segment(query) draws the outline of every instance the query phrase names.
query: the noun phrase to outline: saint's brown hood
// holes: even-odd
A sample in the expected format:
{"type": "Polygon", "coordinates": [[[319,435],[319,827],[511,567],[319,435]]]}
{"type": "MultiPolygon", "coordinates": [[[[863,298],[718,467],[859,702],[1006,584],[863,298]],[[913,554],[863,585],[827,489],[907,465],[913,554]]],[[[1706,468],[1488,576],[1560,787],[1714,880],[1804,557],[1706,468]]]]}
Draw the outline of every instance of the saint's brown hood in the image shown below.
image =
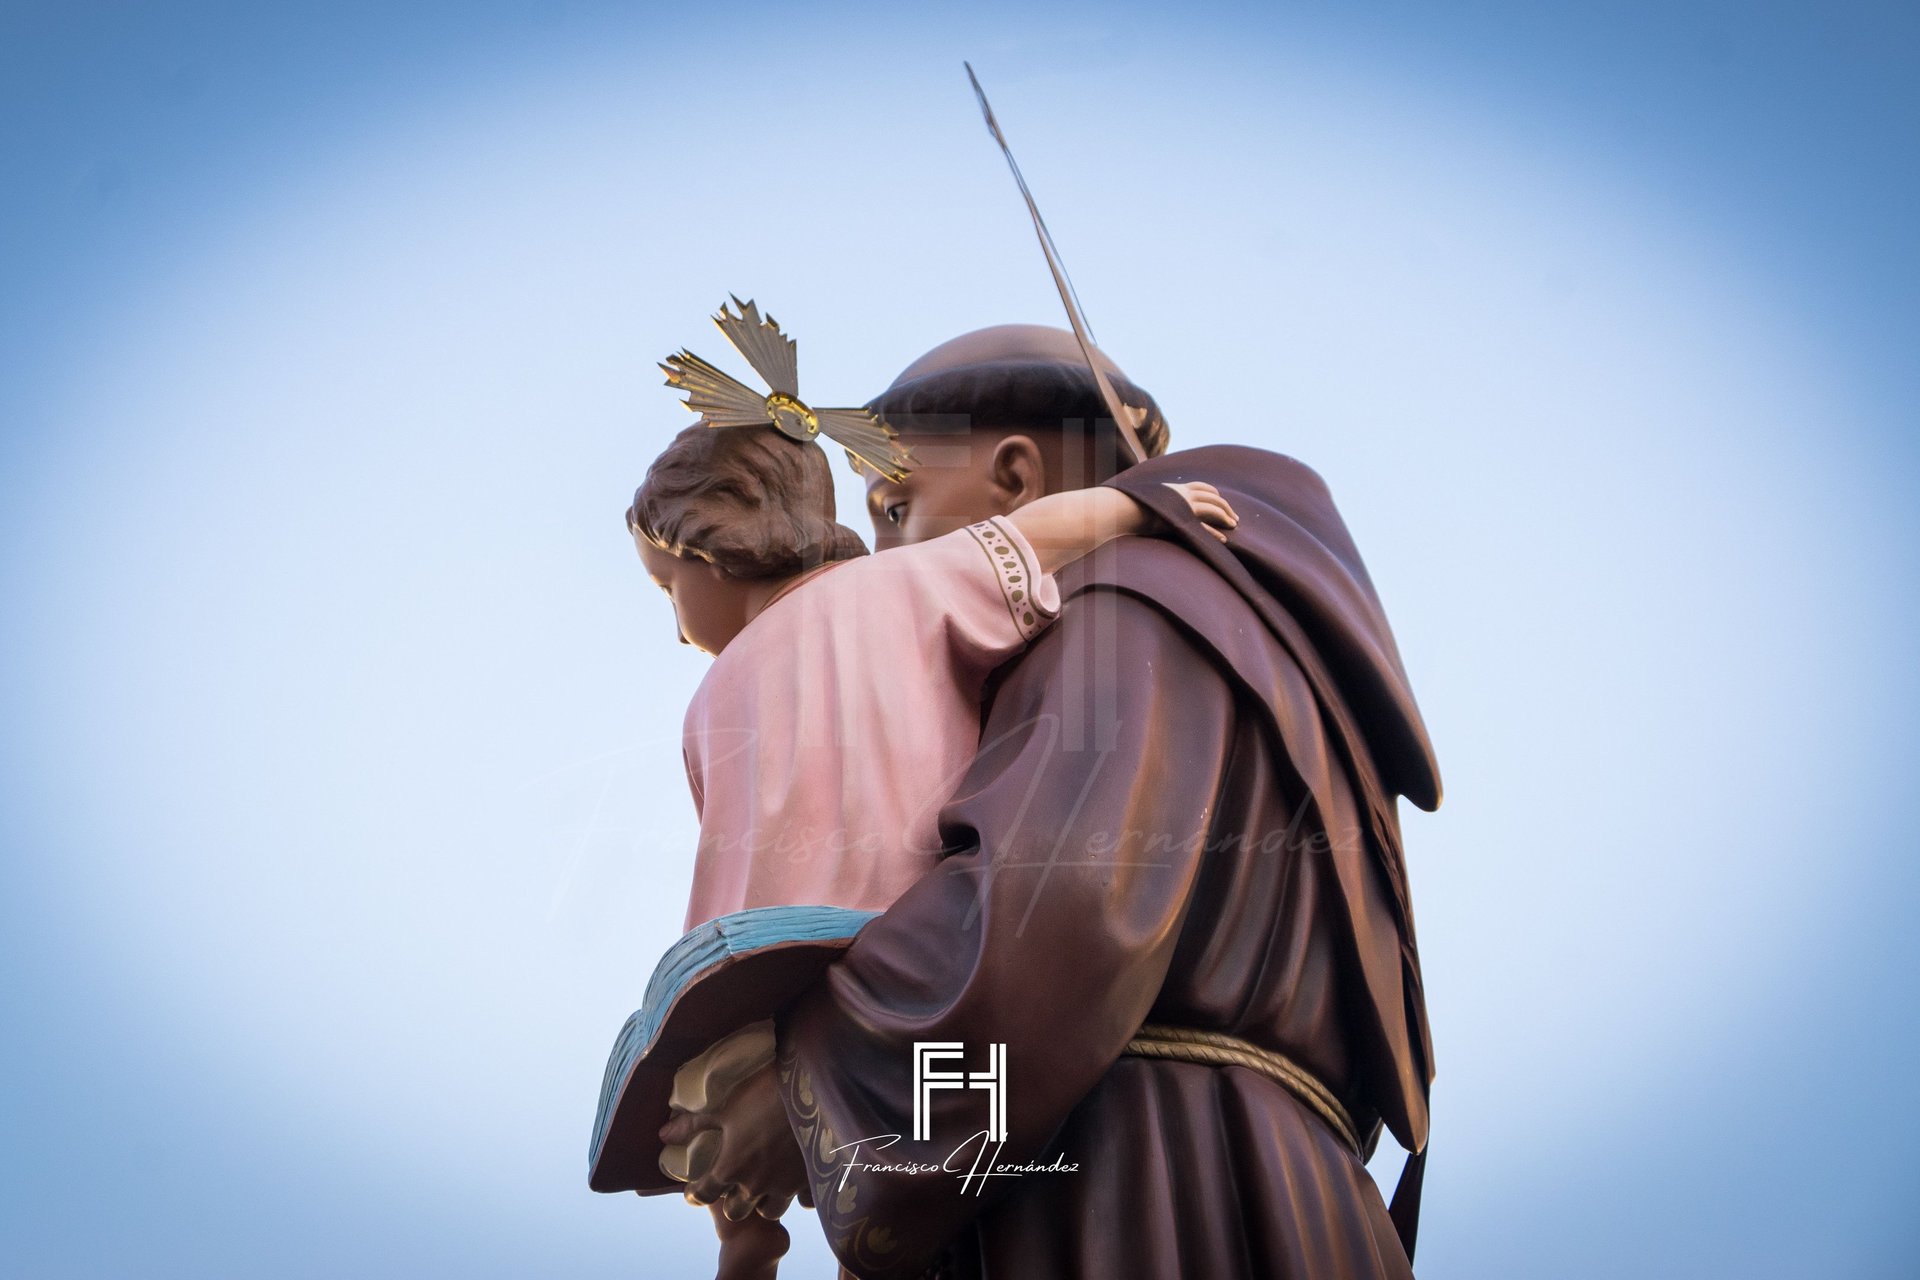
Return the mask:
{"type": "MultiPolygon", "coordinates": [[[[1161,514],[1172,527],[1175,538],[1227,580],[1267,626],[1272,641],[1286,647],[1330,706],[1341,729],[1362,746],[1380,787],[1430,811],[1440,803],[1441,784],[1431,745],[1383,609],[1364,565],[1322,478],[1293,458],[1244,446],[1221,445],[1174,452],[1133,466],[1109,482],[1161,514]],[[1205,532],[1166,483],[1204,480],[1225,491],[1241,519],[1224,546],[1205,532]]],[[[1180,585],[1168,582],[1165,602],[1176,603],[1180,585]]]]}
{"type": "Polygon", "coordinates": [[[1395,796],[1432,810],[1442,797],[1437,764],[1388,624],[1367,572],[1321,477],[1294,459],[1248,447],[1210,446],[1146,460],[1109,481],[1162,516],[1170,530],[1116,561],[1110,576],[1095,572],[1082,579],[1149,600],[1184,629],[1268,720],[1298,785],[1315,800],[1330,837],[1329,864],[1341,888],[1343,934],[1367,999],[1347,1006],[1365,1093],[1404,1147],[1424,1149],[1433,1055],[1395,796]],[[1211,536],[1167,482],[1210,482],[1225,494],[1240,518],[1226,544],[1211,536]],[[1301,695],[1296,669],[1312,692],[1310,706],[1301,695]],[[1193,572],[1196,556],[1211,572],[1193,572]]]}

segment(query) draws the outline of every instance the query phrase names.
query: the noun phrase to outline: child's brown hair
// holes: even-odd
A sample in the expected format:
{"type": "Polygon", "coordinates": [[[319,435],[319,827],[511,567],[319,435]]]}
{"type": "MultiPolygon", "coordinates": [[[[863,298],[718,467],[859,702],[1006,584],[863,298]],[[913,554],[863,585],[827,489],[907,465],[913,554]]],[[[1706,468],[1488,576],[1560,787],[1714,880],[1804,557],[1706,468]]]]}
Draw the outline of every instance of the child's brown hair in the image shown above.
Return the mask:
{"type": "Polygon", "coordinates": [[[828,454],[814,444],[794,441],[767,427],[713,428],[703,421],[681,431],[651,465],[626,514],[627,529],[673,555],[703,558],[737,579],[783,578],[825,563],[868,554],[858,534],[838,523],[828,454]]]}

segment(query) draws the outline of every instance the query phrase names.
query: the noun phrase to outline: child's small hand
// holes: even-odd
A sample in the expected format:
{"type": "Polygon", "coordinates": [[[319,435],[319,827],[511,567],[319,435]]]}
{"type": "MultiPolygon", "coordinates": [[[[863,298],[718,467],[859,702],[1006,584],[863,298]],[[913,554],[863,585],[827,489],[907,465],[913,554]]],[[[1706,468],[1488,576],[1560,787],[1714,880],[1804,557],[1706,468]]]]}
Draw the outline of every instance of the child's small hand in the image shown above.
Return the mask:
{"type": "Polygon", "coordinates": [[[738,1222],[729,1218],[720,1203],[710,1206],[721,1246],[716,1280],[776,1280],[779,1260],[790,1248],[790,1238],[785,1228],[778,1222],[751,1211],[738,1222]]]}
{"type": "Polygon", "coordinates": [[[1167,483],[1166,487],[1172,489],[1183,498],[1192,514],[1221,542],[1227,541],[1227,532],[1237,526],[1238,517],[1223,495],[1213,485],[1200,481],[1181,483],[1167,483]]]}

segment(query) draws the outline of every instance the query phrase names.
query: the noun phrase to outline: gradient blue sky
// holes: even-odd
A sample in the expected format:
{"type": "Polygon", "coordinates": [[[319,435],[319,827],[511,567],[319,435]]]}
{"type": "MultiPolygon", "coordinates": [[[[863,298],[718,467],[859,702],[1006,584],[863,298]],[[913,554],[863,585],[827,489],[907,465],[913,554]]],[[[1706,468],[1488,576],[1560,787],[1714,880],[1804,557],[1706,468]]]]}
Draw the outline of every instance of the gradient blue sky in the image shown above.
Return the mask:
{"type": "MultiPolygon", "coordinates": [[[[1443,760],[1448,804],[1407,821],[1439,1061],[1422,1276],[1908,1276],[1914,1269],[1915,870],[1905,808],[1916,757],[1913,623],[1920,21],[1911,6],[1399,4],[1221,8],[737,8],[720,15],[602,4],[6,6],[0,19],[0,1015],[0,1271],[29,1277],[689,1275],[709,1253],[707,1225],[683,1205],[585,1192],[585,1136],[606,1047],[680,918],[692,819],[677,765],[679,711],[700,674],[622,539],[618,515],[654,447],[682,420],[652,361],[700,335],[727,290],[758,297],[799,337],[807,381],[827,399],[865,397],[927,345],[982,323],[1058,319],[1042,263],[957,65],[970,56],[988,84],[1108,350],[1169,409],[1177,445],[1235,439],[1300,455],[1329,477],[1386,598],[1443,760]]],[[[812,1244],[787,1273],[831,1274],[812,1244]]]]}

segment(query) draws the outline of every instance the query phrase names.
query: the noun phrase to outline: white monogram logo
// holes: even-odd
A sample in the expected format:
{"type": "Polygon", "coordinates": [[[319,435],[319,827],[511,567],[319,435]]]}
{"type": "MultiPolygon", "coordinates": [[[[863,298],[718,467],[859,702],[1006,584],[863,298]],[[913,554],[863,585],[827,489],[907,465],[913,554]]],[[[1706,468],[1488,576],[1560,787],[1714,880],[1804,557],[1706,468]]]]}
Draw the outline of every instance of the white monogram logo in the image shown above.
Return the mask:
{"type": "Polygon", "coordinates": [[[931,1140],[931,1094],[934,1089],[983,1089],[989,1094],[988,1141],[1001,1142],[1007,1139],[1007,1077],[1006,1044],[989,1044],[987,1067],[983,1070],[972,1071],[939,1069],[931,1065],[934,1061],[957,1061],[965,1056],[962,1042],[915,1042],[913,1048],[914,1083],[913,1106],[913,1140],[924,1141],[931,1140]]]}

